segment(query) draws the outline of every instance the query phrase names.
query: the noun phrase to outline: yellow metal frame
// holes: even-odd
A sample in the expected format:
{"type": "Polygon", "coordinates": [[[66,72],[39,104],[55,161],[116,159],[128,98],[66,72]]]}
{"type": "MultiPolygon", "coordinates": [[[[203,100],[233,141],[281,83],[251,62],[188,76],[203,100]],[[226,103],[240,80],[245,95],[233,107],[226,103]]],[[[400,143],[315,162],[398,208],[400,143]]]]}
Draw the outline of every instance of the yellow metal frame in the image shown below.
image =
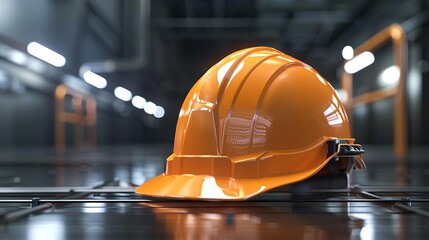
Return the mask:
{"type": "Polygon", "coordinates": [[[407,54],[406,35],[402,27],[398,24],[393,24],[378,33],[366,41],[355,49],[355,56],[366,51],[372,51],[376,49],[390,41],[393,43],[394,63],[400,70],[399,83],[395,86],[381,89],[353,97],[353,79],[352,75],[347,73],[343,70],[341,82],[341,87],[347,94],[347,99],[344,106],[349,109],[362,104],[367,104],[379,101],[391,97],[395,97],[394,124],[394,148],[395,154],[398,158],[402,158],[408,153],[408,141],[407,118],[406,93],[407,54]]]}
{"type": "Polygon", "coordinates": [[[82,93],[78,91],[69,88],[63,84],[60,84],[55,91],[55,148],[58,150],[64,150],[66,144],[65,133],[65,124],[69,123],[74,125],[74,145],[77,147],[81,147],[83,143],[82,127],[85,126],[88,128],[88,142],[90,146],[96,146],[96,99],[91,95],[82,93]],[[68,95],[72,97],[72,107],[73,111],[69,112],[65,110],[65,97],[68,95]],[[86,106],[86,112],[83,111],[83,107],[84,101],[86,106]]]}

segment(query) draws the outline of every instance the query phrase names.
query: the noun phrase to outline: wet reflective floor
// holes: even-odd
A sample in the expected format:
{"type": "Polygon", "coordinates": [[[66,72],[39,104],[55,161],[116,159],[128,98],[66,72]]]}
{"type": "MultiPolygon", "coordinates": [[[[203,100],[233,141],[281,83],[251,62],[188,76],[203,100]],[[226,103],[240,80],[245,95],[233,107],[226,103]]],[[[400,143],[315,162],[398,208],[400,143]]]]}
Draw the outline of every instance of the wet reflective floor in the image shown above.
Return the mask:
{"type": "MultiPolygon", "coordinates": [[[[352,189],[326,189],[320,192],[313,188],[298,192],[287,189],[278,189],[246,202],[189,202],[163,201],[143,198],[132,193],[134,186],[164,171],[165,160],[172,146],[123,146],[67,152],[59,155],[51,149],[30,148],[26,149],[5,149],[0,152],[0,200],[17,200],[9,202],[0,202],[0,239],[426,239],[429,233],[428,223],[429,199],[429,160],[425,150],[414,150],[407,159],[397,160],[384,149],[376,149],[366,156],[367,170],[353,174],[352,181],[361,187],[352,189]],[[39,198],[39,202],[33,202],[33,209],[29,205],[33,198],[39,198]],[[36,208],[41,210],[32,212],[36,208]]],[[[336,181],[345,181],[340,177],[336,181]]]]}

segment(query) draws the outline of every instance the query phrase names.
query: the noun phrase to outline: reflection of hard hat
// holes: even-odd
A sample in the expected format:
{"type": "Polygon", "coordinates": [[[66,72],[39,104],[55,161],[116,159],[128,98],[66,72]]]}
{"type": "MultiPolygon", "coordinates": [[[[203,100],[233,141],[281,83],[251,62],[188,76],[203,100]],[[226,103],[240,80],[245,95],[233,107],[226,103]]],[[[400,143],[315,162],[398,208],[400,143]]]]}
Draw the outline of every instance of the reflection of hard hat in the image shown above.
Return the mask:
{"type": "Polygon", "coordinates": [[[353,144],[354,139],[350,138],[350,131],[347,115],[339,99],[331,85],[318,73],[306,64],[272,48],[264,47],[255,47],[233,53],[222,60],[207,71],[189,92],[182,106],[177,124],[173,154],[167,160],[166,172],[146,182],[137,188],[136,192],[145,195],[160,197],[191,199],[219,199],[242,200],[276,187],[304,180],[316,174],[332,160],[342,166],[348,162],[360,168],[365,167],[360,156],[363,152],[360,145],[353,144]]]}
{"type": "MultiPolygon", "coordinates": [[[[286,212],[284,208],[252,203],[253,202],[216,204],[204,202],[190,205],[186,203],[170,202],[165,202],[161,203],[142,203],[143,206],[149,207],[155,218],[158,226],[163,230],[157,238],[182,239],[316,239],[320,240],[327,239],[347,239],[351,238],[361,231],[364,221],[356,217],[350,218],[347,213],[341,213],[331,214],[328,212],[314,216],[314,214],[296,214],[293,206],[288,205],[286,212]],[[286,232],[284,226],[289,226],[286,232]]],[[[320,211],[320,209],[311,209],[311,205],[309,205],[310,210],[320,211]]],[[[298,211],[302,211],[302,205],[300,205],[298,211]]]]}

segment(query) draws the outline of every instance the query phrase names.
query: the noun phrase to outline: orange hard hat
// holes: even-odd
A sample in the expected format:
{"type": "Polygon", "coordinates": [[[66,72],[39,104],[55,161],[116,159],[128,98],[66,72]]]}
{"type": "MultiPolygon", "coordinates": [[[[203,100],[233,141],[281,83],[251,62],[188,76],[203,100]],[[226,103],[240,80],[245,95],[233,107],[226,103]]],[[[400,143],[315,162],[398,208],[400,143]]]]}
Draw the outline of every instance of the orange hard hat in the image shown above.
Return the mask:
{"type": "Polygon", "coordinates": [[[336,162],[341,166],[365,168],[361,155],[363,151],[360,145],[355,144],[351,137],[349,123],[346,113],[334,89],[321,75],[308,65],[275,49],[267,47],[255,47],[234,52],[209,69],[192,88],[186,98],[180,111],[175,134],[174,151],[167,159],[166,172],[149,180],[136,189],[136,193],[155,197],[204,200],[243,200],[279,186],[290,184],[307,179],[321,171],[330,162],[336,162]]]}

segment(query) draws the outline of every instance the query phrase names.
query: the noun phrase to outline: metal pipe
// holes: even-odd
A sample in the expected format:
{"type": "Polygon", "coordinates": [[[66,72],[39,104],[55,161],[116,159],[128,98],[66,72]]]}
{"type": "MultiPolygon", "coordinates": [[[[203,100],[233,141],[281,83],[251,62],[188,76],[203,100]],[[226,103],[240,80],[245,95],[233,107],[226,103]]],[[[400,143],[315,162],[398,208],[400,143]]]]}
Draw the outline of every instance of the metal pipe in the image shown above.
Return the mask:
{"type": "Polygon", "coordinates": [[[77,193],[85,192],[96,193],[133,193],[135,188],[122,188],[124,187],[116,188],[105,188],[97,189],[81,187],[72,187],[68,188],[64,187],[19,187],[15,188],[3,187],[4,188],[0,188],[0,194],[28,194],[32,193],[36,194],[45,193],[68,193],[72,192],[77,193]]]}
{"type": "Polygon", "coordinates": [[[51,209],[55,206],[54,205],[50,203],[46,203],[32,208],[23,209],[11,212],[4,215],[0,217],[0,223],[10,223],[20,219],[23,217],[33,214],[41,212],[47,210],[51,209]]]}
{"type": "MultiPolygon", "coordinates": [[[[47,202],[38,198],[36,199],[32,199],[31,198],[30,203],[34,204],[36,203],[41,205],[33,206],[31,208],[21,209],[4,214],[0,216],[0,223],[10,223],[32,214],[36,214],[46,210],[53,209],[55,206],[51,200],[51,202],[47,202]]],[[[92,193],[79,193],[77,194],[69,195],[62,199],[66,201],[69,200],[69,201],[73,199],[74,198],[81,198],[91,194],[92,193]]],[[[108,185],[105,182],[98,184],[93,187],[95,189],[108,185]]],[[[0,203],[8,203],[8,201],[9,200],[2,200],[0,203]]],[[[23,203],[21,199],[17,202],[9,202],[10,203],[23,203]]],[[[66,202],[57,202],[60,203],[68,203],[66,202]]],[[[57,200],[62,200],[60,199],[54,199],[57,200]]]]}
{"type": "Polygon", "coordinates": [[[151,0],[140,0],[139,2],[138,15],[139,17],[138,22],[138,26],[134,29],[137,29],[137,37],[135,43],[136,50],[136,54],[133,58],[120,60],[116,59],[108,59],[103,61],[95,62],[89,62],[85,63],[79,68],[79,73],[82,78],[85,72],[90,71],[97,73],[109,73],[119,71],[124,71],[137,70],[142,68],[147,64],[150,35],[150,24],[151,4],[151,0]]]}
{"type": "Polygon", "coordinates": [[[392,209],[397,209],[413,213],[418,214],[422,216],[429,217],[429,213],[428,211],[420,210],[422,209],[413,208],[402,203],[405,201],[408,203],[417,202],[429,202],[429,199],[407,199],[405,200],[403,199],[399,201],[379,201],[380,200],[385,200],[383,197],[375,195],[375,194],[365,191],[359,188],[354,188],[354,193],[366,199],[367,200],[371,200],[371,202],[388,203],[394,203],[387,206],[392,209]],[[378,201],[374,201],[374,200],[378,200],[378,201]]]}
{"type": "MultiPolygon", "coordinates": [[[[97,193],[134,193],[135,187],[105,187],[98,189],[94,189],[90,187],[77,187],[0,187],[0,195],[11,194],[45,194],[49,193],[66,194],[71,192],[78,193],[84,192],[97,193]]],[[[360,189],[363,189],[368,192],[385,193],[429,193],[429,187],[424,187],[412,186],[404,188],[396,187],[369,187],[361,186],[360,189]]],[[[311,190],[305,190],[305,193],[351,193],[354,191],[351,189],[315,189],[311,190]]],[[[264,194],[267,194],[299,193],[303,191],[297,191],[283,190],[281,191],[271,191],[264,194]]]]}

